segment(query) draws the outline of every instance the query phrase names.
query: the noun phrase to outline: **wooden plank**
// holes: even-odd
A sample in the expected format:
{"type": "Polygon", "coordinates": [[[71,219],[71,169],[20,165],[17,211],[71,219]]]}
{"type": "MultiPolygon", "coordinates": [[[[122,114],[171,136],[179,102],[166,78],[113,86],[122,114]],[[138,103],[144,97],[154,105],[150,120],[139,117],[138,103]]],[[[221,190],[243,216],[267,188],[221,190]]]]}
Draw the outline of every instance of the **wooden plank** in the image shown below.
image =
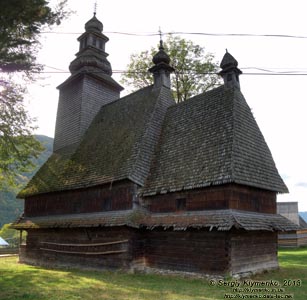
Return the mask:
{"type": "Polygon", "coordinates": [[[39,242],[42,244],[56,245],[61,246],[73,246],[77,247],[98,246],[110,245],[117,244],[126,243],[130,240],[125,239],[127,240],[123,240],[111,242],[98,243],[86,244],[73,244],[63,243],[45,242],[39,242]]]}
{"type": "Polygon", "coordinates": [[[127,252],[127,250],[116,250],[112,251],[98,252],[85,252],[75,251],[57,250],[45,248],[40,248],[40,250],[48,251],[52,252],[61,253],[74,254],[91,255],[100,255],[117,254],[127,252]]]}

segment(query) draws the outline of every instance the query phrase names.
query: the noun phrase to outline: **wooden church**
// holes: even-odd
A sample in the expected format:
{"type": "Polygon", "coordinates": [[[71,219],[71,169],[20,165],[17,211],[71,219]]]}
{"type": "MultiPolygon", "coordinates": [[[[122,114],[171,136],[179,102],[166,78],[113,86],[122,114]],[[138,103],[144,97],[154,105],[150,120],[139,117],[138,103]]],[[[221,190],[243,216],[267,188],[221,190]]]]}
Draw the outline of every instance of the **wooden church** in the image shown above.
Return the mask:
{"type": "Polygon", "coordinates": [[[24,215],[12,225],[16,229],[27,232],[27,240],[20,250],[20,262],[49,266],[54,265],[116,269],[212,275],[242,275],[277,268],[277,232],[296,229],[295,225],[276,213],[276,193],[286,193],[287,189],[276,168],[271,153],[259,128],[240,90],[238,62],[227,51],[222,60],[220,74],[224,81],[223,85],[178,104],[174,102],[170,88],[171,62],[161,43],[150,70],[154,78],[154,84],[121,98],[119,93],[123,88],[111,77],[112,69],[105,51],[105,45],[108,39],[103,33],[103,25],[95,16],[85,24],[85,31],[78,39],[81,48],[70,65],[71,76],[58,87],[60,91],[54,142],[54,153],[19,194],[19,198],[25,198],[24,215]]]}

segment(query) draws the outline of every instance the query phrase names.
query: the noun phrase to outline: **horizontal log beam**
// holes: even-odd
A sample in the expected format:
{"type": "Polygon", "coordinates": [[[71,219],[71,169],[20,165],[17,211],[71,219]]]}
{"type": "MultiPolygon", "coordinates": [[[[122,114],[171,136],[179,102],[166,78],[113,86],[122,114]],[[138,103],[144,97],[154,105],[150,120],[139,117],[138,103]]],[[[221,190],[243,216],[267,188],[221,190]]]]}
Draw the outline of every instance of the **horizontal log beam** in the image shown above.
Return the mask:
{"type": "Polygon", "coordinates": [[[59,253],[75,254],[90,255],[102,255],[117,254],[127,252],[127,250],[116,250],[112,251],[98,252],[85,252],[75,251],[57,250],[45,248],[40,248],[40,250],[49,251],[59,253]]]}
{"type": "Polygon", "coordinates": [[[63,243],[45,242],[41,242],[41,244],[53,245],[62,246],[69,246],[80,247],[97,246],[111,245],[116,244],[126,243],[130,240],[126,239],[124,240],[109,242],[100,243],[82,244],[75,244],[63,243]]]}

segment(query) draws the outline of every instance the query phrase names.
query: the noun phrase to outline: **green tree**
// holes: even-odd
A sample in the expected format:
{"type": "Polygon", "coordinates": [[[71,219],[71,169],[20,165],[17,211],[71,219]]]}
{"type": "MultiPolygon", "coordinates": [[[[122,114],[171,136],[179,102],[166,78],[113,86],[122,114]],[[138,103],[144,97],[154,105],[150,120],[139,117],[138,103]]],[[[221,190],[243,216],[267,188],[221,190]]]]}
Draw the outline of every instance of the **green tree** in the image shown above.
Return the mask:
{"type": "Polygon", "coordinates": [[[11,72],[22,71],[27,72],[28,76],[34,70],[40,70],[41,67],[36,62],[37,47],[39,46],[39,42],[40,32],[48,26],[51,26],[55,24],[60,24],[60,21],[70,13],[64,10],[67,0],[58,2],[58,4],[54,9],[50,6],[49,1],[41,0],[0,0],[0,70],[3,72],[11,72]]]}
{"type": "Polygon", "coordinates": [[[0,95],[0,188],[5,189],[13,186],[16,182],[16,175],[20,173],[27,172],[33,167],[33,158],[37,158],[43,149],[40,143],[33,137],[31,133],[34,128],[32,120],[25,109],[23,101],[23,90],[20,86],[16,85],[11,82],[2,82],[2,89],[0,95]]]}
{"type": "MultiPolygon", "coordinates": [[[[213,54],[209,53],[205,53],[205,49],[200,46],[195,44],[191,41],[172,35],[168,35],[166,40],[163,44],[165,51],[169,55],[171,60],[170,64],[176,70],[171,76],[172,90],[176,101],[181,102],[195,95],[206,91],[221,83],[217,75],[218,69],[218,65],[214,60],[213,54]]],[[[127,67],[126,72],[122,75],[121,80],[122,84],[129,86],[133,92],[134,91],[149,85],[153,83],[153,76],[147,70],[153,65],[152,60],[153,56],[157,53],[157,48],[152,48],[143,52],[131,55],[130,62],[127,67]]]]}
{"type": "Polygon", "coordinates": [[[47,27],[57,24],[70,13],[64,9],[67,0],[59,1],[57,6],[52,8],[48,1],[42,0],[0,0],[0,84],[0,189],[10,188],[14,183],[18,182],[16,175],[21,172],[29,171],[29,168],[33,166],[32,162],[32,158],[36,158],[43,149],[39,142],[33,137],[34,121],[29,115],[24,106],[24,96],[26,89],[21,87],[21,83],[17,84],[15,82],[17,77],[19,82],[23,80],[22,86],[26,86],[27,81],[35,79],[34,74],[38,73],[43,67],[36,62],[37,50],[40,46],[39,39],[41,31],[47,27]],[[16,73],[22,75],[16,77],[16,73]]]}
{"type": "MultiPolygon", "coordinates": [[[[19,231],[10,228],[10,225],[12,224],[4,224],[2,228],[0,230],[0,237],[1,237],[9,243],[10,247],[18,247],[20,243],[20,235],[19,231]]],[[[23,242],[25,242],[26,236],[25,232],[23,235],[23,242]]]]}

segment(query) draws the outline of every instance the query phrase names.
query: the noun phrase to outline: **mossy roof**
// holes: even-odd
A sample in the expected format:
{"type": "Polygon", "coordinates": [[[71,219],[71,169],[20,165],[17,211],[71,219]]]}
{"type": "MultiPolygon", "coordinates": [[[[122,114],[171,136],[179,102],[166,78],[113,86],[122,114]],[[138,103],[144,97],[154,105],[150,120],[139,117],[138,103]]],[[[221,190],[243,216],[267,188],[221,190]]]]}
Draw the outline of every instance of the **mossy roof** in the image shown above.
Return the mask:
{"type": "Polygon", "coordinates": [[[71,153],[68,148],[52,154],[48,161],[44,164],[24,189],[19,193],[18,197],[25,197],[37,194],[88,187],[125,179],[129,179],[138,184],[143,185],[148,173],[155,147],[159,137],[164,116],[168,107],[174,104],[169,90],[163,87],[159,89],[149,86],[107,105],[103,106],[93,121],[75,152],[71,153]]]}
{"type": "Polygon", "coordinates": [[[235,183],[259,188],[281,193],[288,191],[276,167],[270,151],[249,107],[240,90],[222,86],[194,97],[182,103],[175,105],[172,99],[170,90],[164,87],[156,88],[150,86],[102,107],[84,136],[77,150],[72,153],[67,149],[53,154],[24,189],[20,192],[19,197],[25,197],[37,194],[66,190],[84,188],[126,179],[130,180],[141,186],[141,195],[147,196],[229,183],[235,183]]]}
{"type": "Polygon", "coordinates": [[[155,155],[150,174],[141,192],[145,197],[162,193],[172,192],[228,183],[237,183],[282,193],[288,191],[276,168],[272,155],[245,99],[239,90],[222,86],[197,96],[168,109],[163,126],[160,143],[155,155]]]}

